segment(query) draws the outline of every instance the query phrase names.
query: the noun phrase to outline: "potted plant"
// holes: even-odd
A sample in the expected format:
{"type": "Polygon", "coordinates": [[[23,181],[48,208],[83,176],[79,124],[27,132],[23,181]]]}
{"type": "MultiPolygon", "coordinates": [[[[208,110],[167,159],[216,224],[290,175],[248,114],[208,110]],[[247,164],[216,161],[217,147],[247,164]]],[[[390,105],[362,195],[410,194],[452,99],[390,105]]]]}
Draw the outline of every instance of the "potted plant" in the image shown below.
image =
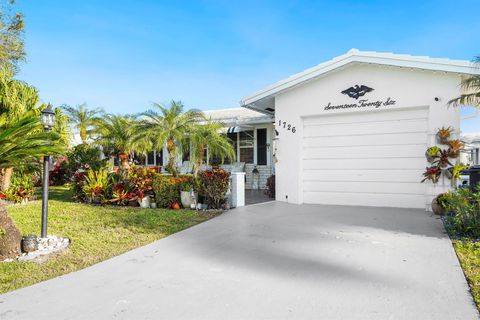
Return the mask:
{"type": "Polygon", "coordinates": [[[453,165],[449,170],[451,172],[451,176],[450,178],[452,182],[452,186],[455,186],[457,181],[461,178],[461,172],[466,169],[470,167],[469,166],[461,164],[462,163],[457,163],[453,165]]]}
{"type": "Polygon", "coordinates": [[[139,198],[141,197],[138,198],[138,202],[141,208],[150,208],[150,196],[148,195],[143,194],[143,197],[139,198]]]}
{"type": "Polygon", "coordinates": [[[180,196],[181,203],[184,209],[185,208],[191,208],[192,203],[196,203],[197,196],[193,189],[193,183],[191,179],[186,177],[184,178],[178,178],[181,179],[178,183],[179,184],[180,196]]]}
{"type": "Polygon", "coordinates": [[[432,200],[431,205],[432,211],[437,215],[443,215],[445,214],[445,210],[443,204],[444,193],[438,195],[432,200]]]}
{"type": "Polygon", "coordinates": [[[151,200],[150,201],[150,208],[155,209],[157,208],[157,203],[151,200]]]}
{"type": "Polygon", "coordinates": [[[452,165],[449,160],[449,151],[440,149],[438,157],[435,161],[432,162],[432,164],[440,168],[445,168],[452,165]]]}
{"type": "Polygon", "coordinates": [[[441,144],[447,144],[448,140],[450,137],[454,129],[453,128],[449,126],[450,127],[443,127],[439,129],[438,130],[436,135],[437,139],[437,142],[441,144]]]}
{"type": "Polygon", "coordinates": [[[426,150],[425,155],[427,159],[428,162],[432,163],[435,159],[439,157],[441,149],[437,146],[433,146],[431,147],[430,147],[426,150]]]}
{"type": "Polygon", "coordinates": [[[440,177],[441,173],[441,168],[437,166],[430,166],[432,167],[427,167],[424,173],[423,172],[424,179],[420,182],[424,182],[428,180],[432,181],[435,185],[437,183],[440,177]]]}
{"type": "Polygon", "coordinates": [[[455,139],[453,140],[449,140],[447,143],[449,147],[449,156],[452,158],[456,158],[460,155],[460,151],[463,147],[464,145],[459,139],[455,139]]]}

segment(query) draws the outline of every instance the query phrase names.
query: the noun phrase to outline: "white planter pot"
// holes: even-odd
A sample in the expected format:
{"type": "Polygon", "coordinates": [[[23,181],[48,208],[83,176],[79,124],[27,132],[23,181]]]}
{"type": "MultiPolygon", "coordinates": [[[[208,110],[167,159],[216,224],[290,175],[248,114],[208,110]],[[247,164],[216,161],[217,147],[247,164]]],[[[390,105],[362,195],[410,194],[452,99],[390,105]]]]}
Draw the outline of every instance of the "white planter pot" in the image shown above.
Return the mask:
{"type": "Polygon", "coordinates": [[[150,197],[148,196],[145,197],[140,200],[140,198],[138,201],[141,208],[150,208],[150,197]]]}
{"type": "Polygon", "coordinates": [[[194,192],[192,196],[192,192],[188,191],[180,191],[180,195],[182,206],[185,208],[191,208],[191,205],[195,203],[197,199],[197,195],[194,192]]]}

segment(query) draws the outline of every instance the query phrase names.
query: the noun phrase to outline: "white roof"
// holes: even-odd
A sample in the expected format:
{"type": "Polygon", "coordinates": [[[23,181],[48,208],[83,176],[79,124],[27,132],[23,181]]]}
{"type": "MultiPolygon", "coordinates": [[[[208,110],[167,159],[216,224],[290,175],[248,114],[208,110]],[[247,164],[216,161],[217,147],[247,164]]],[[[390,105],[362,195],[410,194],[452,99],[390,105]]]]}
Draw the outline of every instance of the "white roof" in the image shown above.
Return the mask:
{"type": "Polygon", "coordinates": [[[461,135],[460,139],[466,143],[476,143],[480,142],[480,133],[478,132],[474,133],[469,133],[461,134],[461,135]]]}
{"type": "Polygon", "coordinates": [[[271,123],[272,121],[272,116],[252,110],[244,108],[227,108],[229,109],[210,110],[204,111],[205,115],[213,120],[219,121],[223,123],[227,126],[233,126],[246,124],[246,125],[250,124],[271,123]]]}
{"type": "Polygon", "coordinates": [[[480,70],[475,68],[472,62],[464,60],[452,60],[444,58],[433,58],[426,56],[415,56],[403,54],[397,54],[385,52],[365,51],[360,51],[357,49],[351,49],[347,53],[291,76],[288,78],[275,83],[242,99],[240,103],[242,107],[258,109],[263,111],[267,107],[274,108],[274,102],[273,98],[276,94],[319,77],[331,71],[352,63],[363,63],[385,65],[399,67],[412,68],[435,71],[449,72],[461,74],[480,74],[480,70]]]}

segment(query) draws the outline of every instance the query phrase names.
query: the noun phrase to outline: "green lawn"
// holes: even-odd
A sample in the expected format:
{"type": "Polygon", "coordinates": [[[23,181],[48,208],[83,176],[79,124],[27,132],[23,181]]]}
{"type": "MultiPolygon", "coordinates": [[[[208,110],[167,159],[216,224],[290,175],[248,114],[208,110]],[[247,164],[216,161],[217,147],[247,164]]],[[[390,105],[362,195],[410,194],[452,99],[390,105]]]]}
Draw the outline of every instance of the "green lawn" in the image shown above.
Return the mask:
{"type": "Polygon", "coordinates": [[[478,309],[480,310],[480,242],[476,242],[467,240],[454,240],[453,244],[470,287],[474,299],[478,309]]]}
{"type": "MultiPolygon", "coordinates": [[[[68,251],[40,264],[29,262],[0,263],[0,294],[81,269],[169,235],[211,218],[216,214],[185,210],[145,209],[125,207],[97,206],[70,202],[71,194],[67,187],[54,187],[50,195],[49,208],[49,234],[68,237],[73,241],[68,251]]],[[[31,233],[39,235],[40,226],[41,201],[35,201],[23,206],[11,206],[6,209],[24,236],[31,233]]]]}

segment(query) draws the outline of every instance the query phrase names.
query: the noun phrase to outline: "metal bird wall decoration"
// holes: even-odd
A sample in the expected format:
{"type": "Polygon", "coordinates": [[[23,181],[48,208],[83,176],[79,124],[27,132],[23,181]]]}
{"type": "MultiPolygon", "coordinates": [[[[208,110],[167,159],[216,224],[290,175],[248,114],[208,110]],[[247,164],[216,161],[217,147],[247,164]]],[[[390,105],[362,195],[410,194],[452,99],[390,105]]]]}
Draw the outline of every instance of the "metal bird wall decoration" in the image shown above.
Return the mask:
{"type": "Polygon", "coordinates": [[[357,99],[362,96],[363,96],[367,93],[372,91],[375,90],[371,88],[364,85],[358,86],[360,85],[356,85],[354,86],[349,88],[341,92],[343,94],[345,94],[352,98],[357,99]]]}

